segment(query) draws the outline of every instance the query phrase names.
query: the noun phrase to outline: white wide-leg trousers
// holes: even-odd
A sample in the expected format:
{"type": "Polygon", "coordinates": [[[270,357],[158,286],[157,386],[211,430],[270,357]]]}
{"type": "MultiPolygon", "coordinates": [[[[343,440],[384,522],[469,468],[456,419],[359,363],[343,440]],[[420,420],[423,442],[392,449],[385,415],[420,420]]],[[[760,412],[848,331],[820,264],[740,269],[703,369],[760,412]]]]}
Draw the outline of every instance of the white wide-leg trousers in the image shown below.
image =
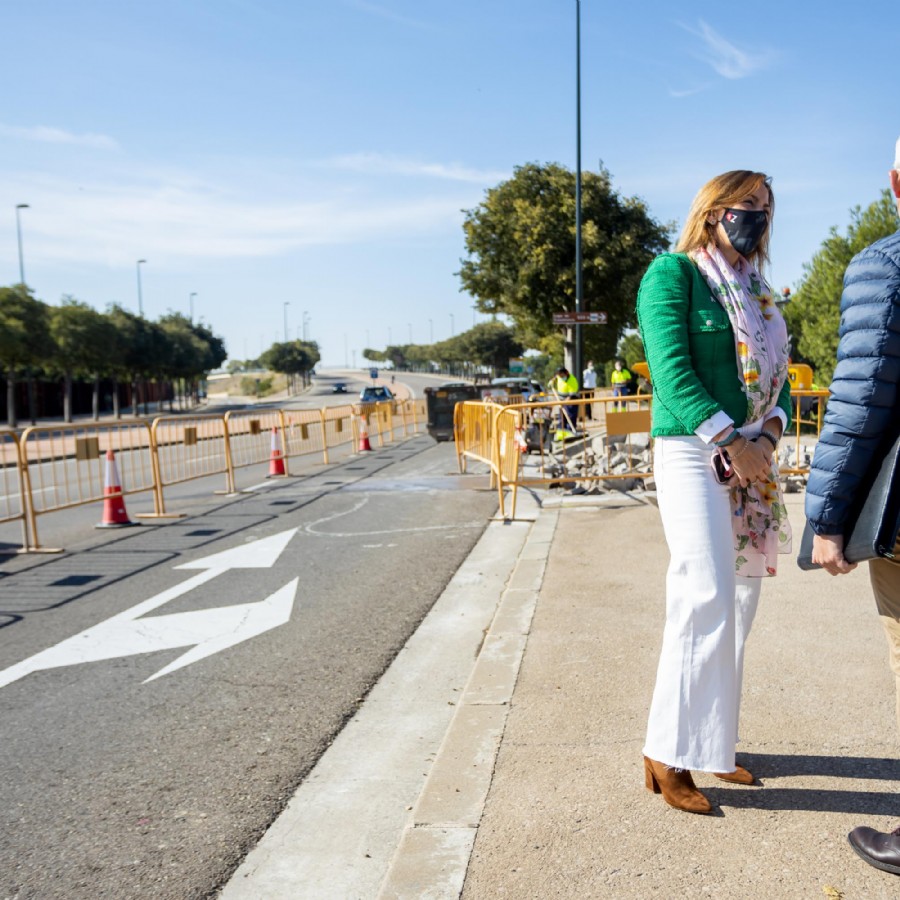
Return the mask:
{"type": "Polygon", "coordinates": [[[696,437],[657,437],[654,454],[654,468],[660,513],[671,558],[666,581],[666,621],[644,752],[647,757],[673,767],[712,772],[734,772],[745,644],[758,606],[761,579],[735,576],[735,556],[728,488],[715,482],[710,464],[712,448],[696,437]]]}

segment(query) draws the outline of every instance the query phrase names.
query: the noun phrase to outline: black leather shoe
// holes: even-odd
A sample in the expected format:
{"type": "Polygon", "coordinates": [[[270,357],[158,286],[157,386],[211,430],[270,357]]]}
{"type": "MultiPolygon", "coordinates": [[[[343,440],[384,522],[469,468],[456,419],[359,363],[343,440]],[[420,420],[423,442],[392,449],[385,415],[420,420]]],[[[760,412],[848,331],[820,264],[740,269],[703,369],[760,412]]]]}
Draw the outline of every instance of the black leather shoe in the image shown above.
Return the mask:
{"type": "Polygon", "coordinates": [[[848,840],[855,852],[867,862],[876,868],[896,874],[900,874],[900,828],[890,833],[883,833],[869,827],[857,827],[849,833],[848,840]]]}

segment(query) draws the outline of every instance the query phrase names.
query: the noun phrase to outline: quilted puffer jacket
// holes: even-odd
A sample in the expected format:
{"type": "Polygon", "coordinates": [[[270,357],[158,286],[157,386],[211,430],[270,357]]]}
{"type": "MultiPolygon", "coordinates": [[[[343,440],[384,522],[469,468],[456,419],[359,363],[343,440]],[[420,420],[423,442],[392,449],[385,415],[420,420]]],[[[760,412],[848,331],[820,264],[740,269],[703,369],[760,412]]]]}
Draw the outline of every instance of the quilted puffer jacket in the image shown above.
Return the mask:
{"type": "Polygon", "coordinates": [[[877,464],[887,441],[896,436],[900,420],[900,233],[895,234],[876,242],[855,256],[846,270],[841,305],[840,339],[837,354],[837,362],[822,431],[813,459],[806,495],[806,514],[814,531],[819,534],[842,534],[849,513],[861,503],[860,484],[870,467],[877,464]]]}

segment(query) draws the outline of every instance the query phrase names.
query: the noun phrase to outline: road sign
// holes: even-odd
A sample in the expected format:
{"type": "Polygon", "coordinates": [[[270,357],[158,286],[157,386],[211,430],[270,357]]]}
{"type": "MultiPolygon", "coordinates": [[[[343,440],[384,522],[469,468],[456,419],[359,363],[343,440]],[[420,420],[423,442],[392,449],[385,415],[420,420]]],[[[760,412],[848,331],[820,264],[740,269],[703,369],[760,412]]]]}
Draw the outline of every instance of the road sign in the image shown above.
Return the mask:
{"type": "Polygon", "coordinates": [[[598,324],[607,324],[607,314],[604,312],[577,312],[567,311],[560,313],[553,313],[552,320],[554,325],[598,324]]]}
{"type": "Polygon", "coordinates": [[[140,617],[234,568],[271,568],[295,533],[297,528],[175,567],[177,569],[202,570],[198,575],[0,672],[0,688],[33,672],[88,662],[182,647],[192,648],[145,681],[150,681],[286,623],[290,618],[299,581],[298,577],[267,598],[260,601],[145,618],[140,617]]]}

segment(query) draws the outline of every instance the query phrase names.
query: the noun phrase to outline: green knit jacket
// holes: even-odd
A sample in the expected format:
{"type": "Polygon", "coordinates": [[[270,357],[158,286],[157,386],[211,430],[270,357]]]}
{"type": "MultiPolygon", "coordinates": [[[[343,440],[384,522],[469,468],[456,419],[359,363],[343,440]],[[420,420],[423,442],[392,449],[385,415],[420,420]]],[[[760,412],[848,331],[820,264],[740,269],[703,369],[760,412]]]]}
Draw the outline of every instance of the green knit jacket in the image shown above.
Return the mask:
{"type": "MultiPolygon", "coordinates": [[[[666,253],[653,260],[642,280],[637,297],[637,316],[653,387],[652,436],[691,435],[701,423],[720,410],[729,415],[738,427],[746,422],[747,402],[740,379],[734,334],[725,310],[713,296],[704,277],[696,265],[684,254],[666,253]]],[[[786,413],[788,427],[791,421],[790,382],[786,380],[776,404],[786,413]]]]}

